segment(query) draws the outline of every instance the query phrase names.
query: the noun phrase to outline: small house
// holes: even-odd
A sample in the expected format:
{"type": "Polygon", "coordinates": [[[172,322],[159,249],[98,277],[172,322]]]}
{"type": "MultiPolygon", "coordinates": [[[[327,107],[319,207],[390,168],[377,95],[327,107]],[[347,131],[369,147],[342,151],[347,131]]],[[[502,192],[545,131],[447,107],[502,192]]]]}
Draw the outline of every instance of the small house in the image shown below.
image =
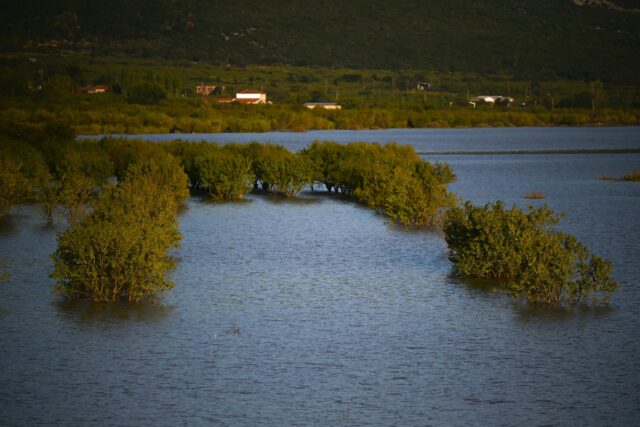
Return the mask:
{"type": "Polygon", "coordinates": [[[109,92],[109,87],[105,85],[93,85],[85,88],[86,93],[91,94],[98,94],[105,93],[109,92]]]}
{"type": "Polygon", "coordinates": [[[196,94],[203,97],[207,97],[214,93],[216,86],[210,85],[200,85],[196,86],[196,94]]]}
{"type": "Polygon", "coordinates": [[[304,104],[304,108],[305,107],[309,109],[313,109],[317,108],[329,110],[339,110],[342,108],[340,104],[335,103],[323,102],[309,102],[304,104]]]}
{"type": "Polygon", "coordinates": [[[514,100],[514,98],[496,95],[480,95],[482,96],[477,96],[470,99],[470,101],[475,102],[482,102],[486,103],[495,104],[496,102],[501,103],[512,103],[514,100]]]}
{"type": "Polygon", "coordinates": [[[267,104],[267,97],[266,93],[258,91],[252,90],[245,90],[240,92],[236,93],[235,101],[240,103],[251,104],[267,104]]]}

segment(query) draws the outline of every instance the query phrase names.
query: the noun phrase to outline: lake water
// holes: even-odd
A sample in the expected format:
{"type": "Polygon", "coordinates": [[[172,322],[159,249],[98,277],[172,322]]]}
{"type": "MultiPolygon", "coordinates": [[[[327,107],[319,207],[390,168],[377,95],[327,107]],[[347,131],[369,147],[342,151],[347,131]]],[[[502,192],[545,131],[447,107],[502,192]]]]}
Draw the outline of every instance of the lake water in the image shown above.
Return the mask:
{"type": "MultiPolygon", "coordinates": [[[[344,143],[357,141],[386,143],[391,142],[413,145],[419,153],[438,153],[456,151],[520,151],[624,149],[640,149],[640,138],[638,128],[632,127],[570,128],[555,127],[553,128],[484,128],[462,129],[398,129],[350,131],[351,130],[294,132],[238,133],[125,135],[112,135],[116,137],[141,138],[159,142],[179,139],[190,141],[205,141],[223,143],[245,143],[257,141],[282,145],[293,151],[298,151],[316,140],[330,140],[344,143]]],[[[101,136],[89,136],[84,138],[96,138],[101,136]]]]}
{"type": "MultiPolygon", "coordinates": [[[[521,206],[546,204],[566,215],[559,228],[577,236],[595,252],[612,260],[620,287],[609,307],[560,309],[531,307],[494,292],[469,285],[453,275],[445,243],[437,230],[411,230],[389,224],[384,217],[342,198],[309,192],[287,202],[263,196],[249,196],[245,202],[217,204],[193,197],[179,217],[184,238],[173,277],[176,287],[157,304],[109,307],[65,302],[50,294],[51,253],[55,250],[55,235],[63,226],[46,227],[31,206],[18,207],[0,222],[0,252],[12,279],[0,285],[0,424],[5,425],[354,425],[636,425],[640,416],[640,277],[640,184],[597,180],[603,174],[618,176],[640,167],[640,153],[612,154],[429,155],[428,159],[450,163],[459,178],[450,189],[479,204],[499,199],[521,206]],[[536,191],[546,194],[546,200],[524,200],[523,194],[536,191]]],[[[422,152],[640,148],[640,128],[577,128],[521,129],[410,130],[212,135],[208,141],[272,141],[296,150],[316,139],[408,142],[422,152]]]]}

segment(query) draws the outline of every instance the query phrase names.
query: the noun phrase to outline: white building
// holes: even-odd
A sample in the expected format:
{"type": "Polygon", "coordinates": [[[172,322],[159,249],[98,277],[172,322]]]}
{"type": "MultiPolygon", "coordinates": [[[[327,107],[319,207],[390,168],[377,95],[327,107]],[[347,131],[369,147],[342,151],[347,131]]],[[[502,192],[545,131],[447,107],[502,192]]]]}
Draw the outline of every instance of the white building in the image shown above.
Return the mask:
{"type": "Polygon", "coordinates": [[[497,102],[503,102],[512,103],[514,100],[514,98],[496,95],[483,95],[481,96],[477,96],[473,98],[470,99],[470,101],[475,102],[482,102],[489,103],[493,104],[497,102]]]}
{"type": "Polygon", "coordinates": [[[237,102],[251,104],[267,104],[267,97],[266,93],[261,92],[252,90],[245,90],[240,92],[236,93],[235,101],[237,102]]]}
{"type": "Polygon", "coordinates": [[[338,110],[342,108],[340,104],[334,103],[313,102],[309,102],[304,104],[305,107],[309,109],[313,109],[318,108],[330,110],[338,110]]]}

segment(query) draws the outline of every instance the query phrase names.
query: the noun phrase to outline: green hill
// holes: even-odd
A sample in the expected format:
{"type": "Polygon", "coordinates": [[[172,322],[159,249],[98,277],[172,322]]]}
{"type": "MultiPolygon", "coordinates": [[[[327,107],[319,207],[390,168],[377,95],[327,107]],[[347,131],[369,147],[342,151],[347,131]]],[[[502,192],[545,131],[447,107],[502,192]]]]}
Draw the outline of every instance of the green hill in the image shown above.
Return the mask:
{"type": "Polygon", "coordinates": [[[19,2],[5,2],[0,20],[0,50],[5,51],[49,51],[71,50],[100,55],[124,55],[194,60],[216,64],[283,64],[309,66],[341,66],[354,68],[417,69],[509,74],[519,78],[590,80],[598,78],[617,83],[640,83],[640,0],[478,0],[402,0],[393,2],[378,0],[282,0],[275,2],[255,0],[149,0],[145,1],[103,0],[27,0],[19,2]]]}

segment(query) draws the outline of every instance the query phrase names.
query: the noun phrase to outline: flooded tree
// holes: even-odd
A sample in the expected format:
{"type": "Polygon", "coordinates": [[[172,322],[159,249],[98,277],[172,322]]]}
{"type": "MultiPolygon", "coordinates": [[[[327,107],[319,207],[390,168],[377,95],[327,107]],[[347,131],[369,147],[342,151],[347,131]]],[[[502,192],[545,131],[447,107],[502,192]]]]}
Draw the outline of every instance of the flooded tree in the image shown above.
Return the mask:
{"type": "Polygon", "coordinates": [[[467,203],[462,207],[450,210],[447,215],[444,229],[445,237],[450,249],[450,258],[458,272],[465,277],[496,279],[502,281],[509,292],[516,298],[523,298],[533,303],[562,304],[583,303],[600,299],[606,302],[618,285],[610,276],[612,266],[610,262],[590,253],[588,249],[572,236],[552,230],[560,218],[547,207],[531,208],[526,213],[514,207],[506,210],[502,201],[480,207],[467,203]]]}
{"type": "Polygon", "coordinates": [[[237,200],[243,198],[244,194],[250,191],[254,180],[251,161],[242,155],[214,145],[210,145],[212,148],[196,156],[194,160],[194,164],[195,174],[202,189],[206,190],[211,198],[218,201],[225,200],[237,200]]]}
{"type": "Polygon", "coordinates": [[[178,246],[181,238],[177,224],[177,213],[180,202],[186,197],[186,177],[175,160],[171,163],[166,158],[159,161],[152,159],[130,165],[120,185],[108,185],[93,205],[93,212],[58,236],[58,250],[52,255],[55,264],[52,276],[56,281],[55,292],[71,299],[88,298],[97,302],[115,302],[123,299],[132,302],[141,301],[173,286],[167,275],[176,263],[168,254],[168,250],[178,246]]]}
{"type": "Polygon", "coordinates": [[[303,151],[303,155],[310,159],[314,166],[311,171],[316,180],[323,182],[328,191],[338,192],[351,196],[384,213],[392,219],[404,225],[420,226],[438,224],[446,210],[456,204],[456,197],[447,190],[447,185],[455,180],[455,176],[450,168],[443,164],[433,165],[422,160],[411,146],[402,146],[392,143],[384,145],[364,143],[352,143],[343,145],[332,142],[315,142],[303,151]]]}

